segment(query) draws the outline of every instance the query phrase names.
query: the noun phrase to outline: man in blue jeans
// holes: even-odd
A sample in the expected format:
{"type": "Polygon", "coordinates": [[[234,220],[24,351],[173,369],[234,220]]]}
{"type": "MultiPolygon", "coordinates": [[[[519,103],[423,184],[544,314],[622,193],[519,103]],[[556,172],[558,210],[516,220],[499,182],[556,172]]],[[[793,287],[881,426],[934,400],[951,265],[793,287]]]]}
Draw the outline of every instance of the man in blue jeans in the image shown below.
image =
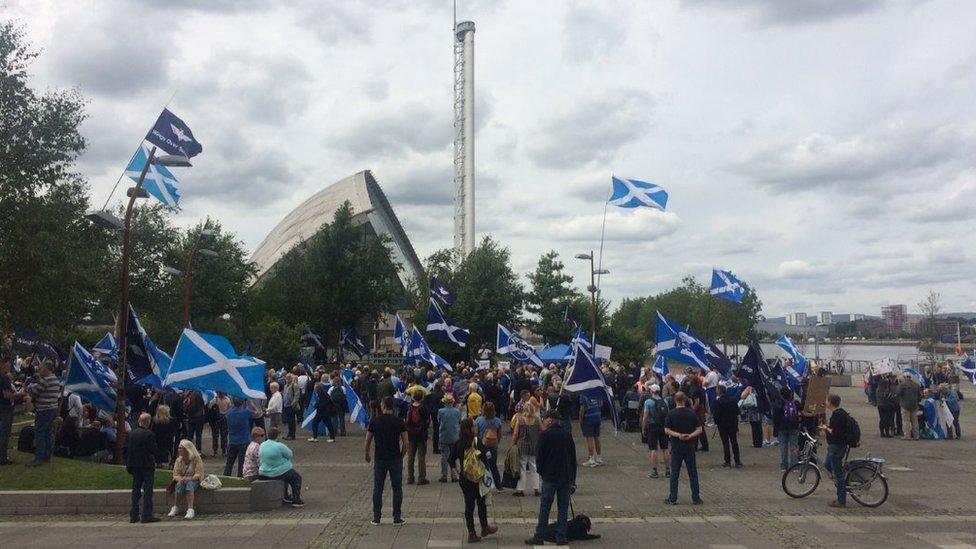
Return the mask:
{"type": "Polygon", "coordinates": [[[831,414],[828,425],[821,425],[820,429],[825,431],[828,447],[825,463],[828,470],[833,474],[836,487],[836,500],[829,502],[829,506],[835,508],[846,508],[846,487],[843,469],[843,462],[847,452],[847,428],[849,420],[849,414],[840,406],[841,400],[839,395],[829,394],[827,401],[827,409],[831,414]]]}
{"type": "Polygon", "coordinates": [[[380,524],[383,493],[386,478],[389,474],[393,495],[393,524],[401,526],[404,522],[402,515],[402,458],[408,445],[405,422],[394,414],[394,402],[392,397],[386,396],[381,403],[381,415],[371,420],[368,426],[365,442],[365,462],[371,462],[370,448],[375,439],[376,444],[374,456],[373,518],[371,524],[376,525],[380,524]]]}
{"type": "Polygon", "coordinates": [[[34,400],[35,416],[35,458],[27,466],[37,466],[49,462],[52,456],[53,444],[52,428],[54,419],[58,412],[58,403],[61,390],[61,385],[57,377],[52,371],[52,363],[46,359],[40,365],[37,372],[40,379],[37,383],[33,385],[30,391],[34,400]]]}
{"type": "Polygon", "coordinates": [[[555,542],[559,545],[567,545],[567,528],[570,498],[575,489],[577,467],[575,445],[571,434],[562,428],[560,412],[550,411],[545,414],[544,425],[545,429],[539,437],[536,450],[536,468],[542,480],[539,517],[534,536],[524,541],[528,545],[544,545],[551,507],[554,500],[557,504],[557,517],[555,542]]]}
{"type": "Polygon", "coordinates": [[[698,506],[704,502],[700,499],[699,483],[695,453],[696,449],[696,439],[702,435],[703,429],[696,414],[687,405],[687,397],[683,392],[679,392],[674,395],[675,409],[670,411],[665,421],[665,433],[670,437],[671,457],[670,493],[665,503],[669,505],[677,505],[678,479],[683,462],[688,472],[693,503],[698,506]]]}

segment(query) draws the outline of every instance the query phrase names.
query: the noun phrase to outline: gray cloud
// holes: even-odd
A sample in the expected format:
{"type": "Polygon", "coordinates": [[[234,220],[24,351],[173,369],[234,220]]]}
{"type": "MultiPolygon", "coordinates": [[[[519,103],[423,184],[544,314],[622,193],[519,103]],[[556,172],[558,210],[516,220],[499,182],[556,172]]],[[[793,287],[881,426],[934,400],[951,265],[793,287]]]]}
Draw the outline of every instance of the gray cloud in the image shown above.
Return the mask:
{"type": "Polygon", "coordinates": [[[840,186],[849,190],[862,190],[883,179],[887,190],[892,190],[891,179],[899,179],[933,173],[931,170],[951,164],[972,165],[971,157],[976,148],[973,131],[953,124],[934,127],[907,127],[903,125],[894,125],[856,135],[839,138],[826,133],[814,133],[793,141],[784,141],[770,145],[762,145],[745,155],[731,169],[762,186],[776,190],[798,190],[834,186],[840,186]]]}
{"type": "Polygon", "coordinates": [[[290,160],[281,148],[273,144],[262,143],[245,137],[245,132],[236,127],[210,127],[211,143],[204,143],[206,148],[197,165],[177,175],[182,180],[181,191],[185,199],[191,196],[207,198],[240,205],[259,205],[266,207],[289,196],[288,190],[292,187],[298,177],[290,160]]]}
{"type": "Polygon", "coordinates": [[[444,206],[453,204],[453,167],[449,157],[444,154],[444,161],[433,164],[427,164],[417,167],[409,167],[402,170],[395,170],[385,176],[382,185],[392,204],[415,205],[433,205],[444,206]]]}
{"type": "Polygon", "coordinates": [[[618,47],[626,38],[626,34],[621,27],[619,15],[613,11],[607,12],[595,6],[577,6],[568,8],[563,21],[564,33],[564,56],[571,61],[580,63],[604,57],[618,47]]]}
{"type": "Polygon", "coordinates": [[[718,8],[740,9],[748,11],[760,21],[769,25],[799,25],[825,22],[872,12],[890,3],[890,0],[741,0],[737,2],[730,2],[726,0],[685,0],[687,4],[707,9],[718,8]]]}
{"type": "Polygon", "coordinates": [[[593,163],[605,163],[612,158],[618,149],[644,135],[650,123],[653,100],[649,93],[637,89],[615,88],[593,97],[582,99],[571,109],[542,122],[539,129],[526,147],[526,151],[532,161],[541,166],[564,169],[578,169],[593,163]]]}
{"type": "Polygon", "coordinates": [[[446,150],[453,140],[451,113],[449,109],[437,107],[416,100],[403,105],[390,105],[352,122],[350,127],[329,137],[329,144],[354,156],[372,158],[379,156],[390,156],[446,150]]]}
{"type": "Polygon", "coordinates": [[[174,56],[174,27],[164,24],[147,26],[139,23],[144,18],[138,11],[124,4],[105,2],[69,18],[59,19],[53,29],[48,61],[55,79],[77,87],[86,95],[95,94],[118,98],[127,97],[147,90],[167,90],[170,86],[170,64],[174,56]]]}

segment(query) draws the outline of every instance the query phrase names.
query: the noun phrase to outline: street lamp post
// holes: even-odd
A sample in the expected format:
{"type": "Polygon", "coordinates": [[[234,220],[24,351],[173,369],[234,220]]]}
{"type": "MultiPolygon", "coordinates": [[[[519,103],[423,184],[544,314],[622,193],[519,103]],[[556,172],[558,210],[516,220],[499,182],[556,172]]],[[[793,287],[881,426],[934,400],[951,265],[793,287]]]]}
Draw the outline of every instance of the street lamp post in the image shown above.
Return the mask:
{"type": "Polygon", "coordinates": [[[591,295],[591,301],[590,314],[592,338],[592,344],[595,346],[597,335],[597,304],[596,299],[598,291],[595,281],[595,276],[600,275],[609,274],[609,270],[604,269],[596,270],[594,264],[594,255],[592,251],[588,254],[576,254],[575,259],[588,260],[590,263],[590,283],[587,289],[591,295]]]}
{"type": "Polygon", "coordinates": [[[198,234],[187,260],[186,266],[184,270],[184,326],[188,328],[191,326],[191,292],[193,280],[193,268],[198,253],[206,257],[214,257],[218,255],[215,251],[199,248],[201,241],[204,236],[212,236],[216,233],[209,229],[209,217],[198,234]]]}
{"type": "MultiPolygon", "coordinates": [[[[145,196],[142,186],[151,164],[178,167],[190,167],[188,159],[180,156],[166,155],[156,158],[157,147],[153,146],[149,153],[145,164],[135,185],[128,193],[129,199],[121,226],[123,237],[121,285],[121,298],[117,341],[119,350],[120,381],[116,407],[116,423],[117,437],[114,453],[114,462],[122,463],[122,449],[125,443],[126,434],[125,423],[125,402],[127,386],[127,340],[129,296],[131,241],[131,221],[135,200],[141,196],[145,196]]],[[[94,212],[86,216],[96,224],[105,227],[118,228],[112,215],[106,216],[107,212],[94,212]]]]}

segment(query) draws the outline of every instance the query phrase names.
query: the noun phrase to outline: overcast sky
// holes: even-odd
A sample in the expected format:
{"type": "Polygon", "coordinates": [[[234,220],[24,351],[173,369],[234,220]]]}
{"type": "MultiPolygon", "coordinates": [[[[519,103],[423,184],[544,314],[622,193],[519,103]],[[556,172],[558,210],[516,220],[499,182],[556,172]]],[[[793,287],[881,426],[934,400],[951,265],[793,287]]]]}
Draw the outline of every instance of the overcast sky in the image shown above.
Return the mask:
{"type": "MultiPolygon", "coordinates": [[[[705,0],[629,2],[460,1],[458,18],[475,20],[477,230],[510,246],[518,271],[531,271],[542,251],[556,249],[582,287],[587,268],[572,255],[598,247],[610,173],[656,182],[671,193],[667,212],[610,209],[607,219],[603,289],[609,299],[650,294],[675,286],[688,273],[707,283],[712,266],[730,269],[758,290],[768,317],[793,311],[878,312],[883,304],[906,303],[911,311],[929,289],[941,292],[947,310],[976,310],[972,234],[976,208],[976,2],[903,0],[705,0]]],[[[20,19],[41,56],[33,68],[38,87],[76,87],[89,101],[89,117],[82,129],[90,144],[78,167],[92,184],[94,203],[103,202],[136,147],[166,101],[191,127],[205,149],[181,175],[182,212],[174,216],[181,226],[215,215],[252,250],[286,213],[316,191],[356,171],[372,169],[421,256],[452,244],[452,3],[448,0],[393,0],[369,2],[127,1],[0,0],[0,17],[20,19]]]]}

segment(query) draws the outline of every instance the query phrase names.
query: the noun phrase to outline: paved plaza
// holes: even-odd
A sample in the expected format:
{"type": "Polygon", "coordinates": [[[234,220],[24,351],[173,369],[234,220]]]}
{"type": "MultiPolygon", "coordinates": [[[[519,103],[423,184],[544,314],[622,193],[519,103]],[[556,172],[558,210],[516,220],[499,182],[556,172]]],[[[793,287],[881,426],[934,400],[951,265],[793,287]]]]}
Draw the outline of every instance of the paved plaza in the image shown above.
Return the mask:
{"type": "MultiPolygon", "coordinates": [[[[972,403],[976,393],[968,386],[962,412],[963,441],[907,441],[878,438],[875,409],[867,405],[859,388],[836,389],[862,426],[863,444],[851,454],[884,456],[892,496],[878,509],[863,508],[850,500],[847,510],[827,509],[833,489],[824,481],[814,494],[802,500],[789,499],[780,488],[779,448],[752,449],[747,429],[739,432],[745,469],[722,469],[721,445],[716,435],[711,440],[711,452],[698,454],[704,506],[691,506],[686,479],[681,482],[678,507],[664,506],[667,479],[648,479],[647,451],[635,433],[604,434],[605,467],[579,469],[576,511],[590,515],[600,539],[572,544],[576,546],[597,547],[641,546],[735,548],[802,547],[976,547],[976,439],[967,438],[976,428],[972,403]]],[[[362,431],[356,427],[335,443],[294,441],[297,467],[304,477],[306,507],[297,511],[289,508],[261,515],[201,515],[195,521],[169,520],[150,525],[130,525],[124,516],[47,517],[28,520],[8,518],[0,524],[0,547],[54,547],[70,543],[72,547],[355,547],[457,547],[465,544],[461,494],[456,484],[439,484],[439,455],[428,455],[429,486],[404,486],[404,511],[407,525],[389,525],[390,494],[387,488],[384,525],[370,526],[371,467],[362,460],[362,431]]],[[[499,533],[480,542],[485,546],[517,547],[532,533],[538,509],[538,497],[517,498],[506,493],[496,495],[488,513],[499,523],[499,533]]],[[[169,505],[156,501],[157,512],[164,513],[169,505]]],[[[586,453],[576,428],[578,452],[586,453]]],[[[218,460],[208,459],[206,465],[218,470],[218,460]]]]}

